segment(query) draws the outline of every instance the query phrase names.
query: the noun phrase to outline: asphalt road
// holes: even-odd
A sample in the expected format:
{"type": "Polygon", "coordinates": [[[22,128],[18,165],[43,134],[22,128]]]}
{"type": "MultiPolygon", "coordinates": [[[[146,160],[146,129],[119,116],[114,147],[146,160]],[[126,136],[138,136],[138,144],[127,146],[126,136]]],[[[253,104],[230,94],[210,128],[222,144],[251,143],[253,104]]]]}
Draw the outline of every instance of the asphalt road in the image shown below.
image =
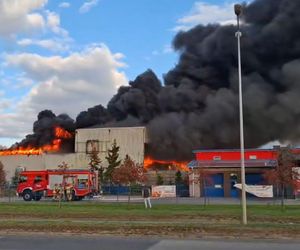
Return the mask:
{"type": "Polygon", "coordinates": [[[254,250],[258,249],[287,250],[300,250],[300,241],[263,241],[221,240],[182,240],[162,239],[144,238],[118,237],[75,236],[48,236],[40,235],[16,236],[0,235],[0,250],[55,250],[59,249],[68,250],[83,250],[81,249],[97,250],[101,249],[106,250],[173,250],[231,250],[254,250]]]}

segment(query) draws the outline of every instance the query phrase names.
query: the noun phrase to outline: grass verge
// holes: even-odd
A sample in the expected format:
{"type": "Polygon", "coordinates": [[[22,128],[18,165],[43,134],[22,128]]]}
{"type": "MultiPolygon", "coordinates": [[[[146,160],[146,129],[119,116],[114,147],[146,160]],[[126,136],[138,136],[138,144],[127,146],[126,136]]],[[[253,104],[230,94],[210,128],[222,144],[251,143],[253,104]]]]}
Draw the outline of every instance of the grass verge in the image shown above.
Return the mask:
{"type": "Polygon", "coordinates": [[[88,203],[64,203],[60,209],[56,203],[2,203],[0,206],[0,230],[4,231],[7,230],[39,232],[94,233],[98,234],[127,235],[154,235],[161,236],[194,237],[216,236],[227,237],[266,238],[300,238],[300,206],[295,205],[291,206],[287,206],[283,213],[278,205],[252,205],[248,206],[248,217],[249,225],[245,226],[241,226],[240,222],[241,214],[241,207],[237,205],[210,205],[205,207],[197,205],[156,205],[151,209],[145,210],[142,204],[110,204],[88,203]]]}

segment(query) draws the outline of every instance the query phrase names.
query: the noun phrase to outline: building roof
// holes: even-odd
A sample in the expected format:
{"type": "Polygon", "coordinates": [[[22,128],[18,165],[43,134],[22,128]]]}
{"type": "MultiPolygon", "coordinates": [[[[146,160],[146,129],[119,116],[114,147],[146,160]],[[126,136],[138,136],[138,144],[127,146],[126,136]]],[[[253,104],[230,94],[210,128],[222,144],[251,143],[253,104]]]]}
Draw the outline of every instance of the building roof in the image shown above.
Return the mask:
{"type": "MultiPolygon", "coordinates": [[[[222,160],[214,161],[192,160],[194,161],[189,162],[187,166],[190,168],[207,167],[214,168],[231,167],[235,168],[237,167],[241,167],[241,162],[240,160],[232,161],[226,161],[222,160]]],[[[245,163],[245,167],[275,167],[277,164],[277,160],[273,160],[268,159],[264,160],[246,160],[245,163]]]]}
{"type": "Polygon", "coordinates": [[[144,129],[147,127],[143,126],[125,126],[127,127],[121,126],[111,126],[107,127],[109,126],[93,125],[95,126],[92,126],[84,128],[79,128],[75,130],[82,130],[97,129],[144,129]]]}
{"type": "MultiPolygon", "coordinates": [[[[216,152],[240,152],[240,148],[236,149],[236,148],[234,149],[206,149],[194,150],[191,152],[195,153],[216,152]]],[[[264,149],[262,148],[250,148],[248,149],[244,149],[245,152],[258,151],[277,151],[277,149],[275,148],[264,149]]],[[[291,148],[291,150],[295,150],[295,151],[300,153],[300,148],[291,148]]]]}
{"type": "MultiPolygon", "coordinates": [[[[191,151],[194,153],[209,152],[240,152],[240,149],[204,149],[202,150],[195,150],[191,151]]],[[[250,149],[245,149],[245,152],[258,151],[276,151],[276,149],[262,149],[252,148],[250,149]]]]}

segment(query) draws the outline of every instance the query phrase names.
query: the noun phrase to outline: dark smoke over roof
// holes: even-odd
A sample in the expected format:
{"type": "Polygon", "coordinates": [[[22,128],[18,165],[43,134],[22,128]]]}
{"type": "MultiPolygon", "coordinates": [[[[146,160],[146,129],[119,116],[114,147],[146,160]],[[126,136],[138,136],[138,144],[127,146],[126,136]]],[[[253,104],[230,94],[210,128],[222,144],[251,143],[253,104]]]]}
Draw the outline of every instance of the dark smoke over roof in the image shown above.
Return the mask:
{"type": "MultiPolygon", "coordinates": [[[[206,26],[200,25],[187,31],[178,33],[174,39],[173,46],[180,55],[179,63],[164,76],[163,86],[151,69],[140,75],[127,86],[121,87],[105,108],[100,105],[94,107],[80,113],[76,120],[76,127],[86,127],[96,125],[147,125],[150,137],[149,153],[156,158],[169,159],[190,159],[192,150],[208,148],[230,148],[239,146],[238,99],[237,58],[237,50],[235,34],[236,27],[232,25],[224,26],[214,24],[206,26]]],[[[242,56],[245,134],[245,147],[257,147],[273,140],[287,140],[291,142],[299,142],[300,134],[300,86],[298,82],[300,77],[300,16],[298,12],[300,8],[300,1],[292,0],[257,0],[244,7],[242,31],[242,56]]],[[[35,126],[38,133],[38,127],[43,125],[42,121],[35,126]]]]}
{"type": "MultiPolygon", "coordinates": [[[[55,133],[54,128],[58,126],[70,132],[74,132],[76,127],[73,119],[66,114],[61,114],[57,116],[50,110],[43,110],[38,114],[37,121],[34,122],[33,127],[33,134],[27,135],[25,139],[23,139],[20,143],[16,143],[12,148],[16,148],[20,146],[25,147],[31,146],[36,147],[40,147],[46,145],[52,144],[53,139],[55,139],[55,133]]],[[[62,151],[68,151],[73,147],[73,142],[69,140],[65,140],[62,146],[62,151]]]]}
{"type": "MultiPolygon", "coordinates": [[[[193,148],[214,148],[239,147],[237,59],[237,49],[235,35],[236,27],[213,25],[203,26],[199,25],[188,31],[177,34],[174,40],[174,48],[181,53],[180,59],[176,67],[166,74],[165,79],[166,88],[161,91],[160,98],[165,95],[165,100],[177,100],[169,103],[168,110],[173,112],[165,112],[150,122],[149,126],[153,145],[159,145],[161,155],[167,155],[174,154],[186,157],[193,148]],[[174,152],[170,152],[171,147],[174,152]]],[[[245,127],[245,141],[246,147],[256,147],[276,139],[298,142],[300,137],[300,101],[299,97],[300,89],[298,82],[300,78],[300,35],[297,31],[300,27],[300,16],[297,12],[300,8],[300,1],[286,0],[257,0],[244,9],[244,24],[242,28],[242,59],[245,127]]]]}

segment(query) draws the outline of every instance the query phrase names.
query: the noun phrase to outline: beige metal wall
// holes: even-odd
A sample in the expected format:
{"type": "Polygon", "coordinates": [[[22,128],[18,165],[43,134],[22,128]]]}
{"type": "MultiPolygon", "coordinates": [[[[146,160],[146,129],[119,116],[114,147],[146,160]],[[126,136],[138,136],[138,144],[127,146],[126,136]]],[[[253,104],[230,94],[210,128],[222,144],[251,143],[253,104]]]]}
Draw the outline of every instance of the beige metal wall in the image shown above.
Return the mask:
{"type": "Polygon", "coordinates": [[[144,146],[147,141],[146,128],[144,127],[118,127],[114,128],[99,128],[79,129],[76,131],[75,150],[78,160],[83,162],[87,160],[86,147],[87,141],[92,140],[99,140],[99,155],[102,161],[102,163],[106,168],[107,164],[105,157],[113,142],[115,140],[120,149],[119,153],[120,159],[124,159],[127,154],[136,162],[142,164],[144,160],[144,146]]]}
{"type": "Polygon", "coordinates": [[[42,155],[32,155],[28,156],[24,155],[12,155],[10,156],[0,156],[0,161],[3,163],[5,172],[6,174],[6,178],[7,180],[11,180],[11,178],[14,174],[16,168],[19,167],[23,167],[28,168],[31,170],[39,170],[44,164],[44,159],[42,155]]]}
{"type": "Polygon", "coordinates": [[[79,166],[76,160],[76,154],[43,154],[41,155],[31,155],[27,156],[23,155],[0,156],[0,160],[3,164],[6,175],[6,180],[10,181],[15,172],[15,169],[19,167],[25,168],[27,170],[36,170],[53,169],[57,169],[58,165],[64,162],[68,164],[71,168],[84,168],[85,165],[79,166]]]}

